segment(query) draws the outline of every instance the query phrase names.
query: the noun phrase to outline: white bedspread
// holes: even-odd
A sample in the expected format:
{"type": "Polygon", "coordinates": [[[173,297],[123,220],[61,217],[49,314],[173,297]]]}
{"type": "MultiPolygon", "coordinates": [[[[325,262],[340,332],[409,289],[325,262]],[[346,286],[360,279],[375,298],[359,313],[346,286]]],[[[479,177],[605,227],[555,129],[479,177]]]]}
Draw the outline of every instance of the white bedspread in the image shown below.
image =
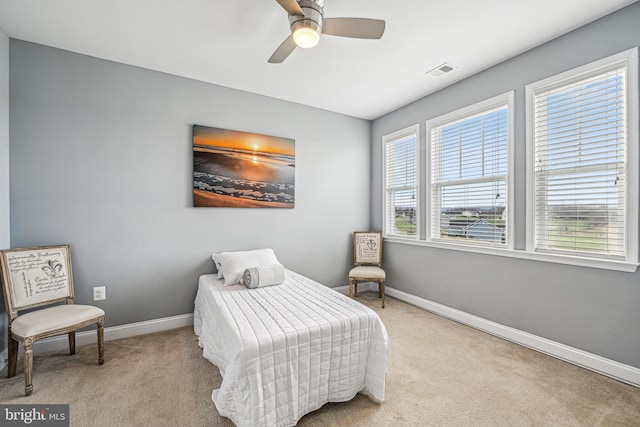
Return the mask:
{"type": "Polygon", "coordinates": [[[302,416],[321,407],[326,403],[351,400],[358,392],[366,393],[381,401],[384,399],[386,370],[388,361],[388,337],[382,321],[374,311],[354,300],[349,298],[294,272],[287,270],[285,283],[265,288],[247,289],[241,285],[224,287],[214,274],[200,276],[194,312],[194,328],[205,358],[219,367],[223,380],[219,389],[213,391],[212,398],[220,415],[230,418],[238,426],[294,426],[302,416]]]}

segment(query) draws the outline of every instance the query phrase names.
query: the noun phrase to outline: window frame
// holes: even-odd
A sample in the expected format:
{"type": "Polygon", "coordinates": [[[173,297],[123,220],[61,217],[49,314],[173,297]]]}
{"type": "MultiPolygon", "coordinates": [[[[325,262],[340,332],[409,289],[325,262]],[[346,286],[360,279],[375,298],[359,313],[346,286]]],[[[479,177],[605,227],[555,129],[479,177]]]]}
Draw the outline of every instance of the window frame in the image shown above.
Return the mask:
{"type": "Polygon", "coordinates": [[[421,235],[420,196],[421,192],[420,179],[420,169],[421,165],[420,152],[420,128],[419,124],[415,124],[391,133],[387,134],[382,137],[382,147],[383,195],[383,208],[382,223],[383,237],[397,239],[401,241],[412,241],[419,240],[421,235]],[[386,166],[387,162],[387,144],[388,144],[414,135],[415,139],[416,173],[415,193],[416,201],[416,209],[415,213],[416,225],[416,233],[412,235],[392,234],[387,228],[388,223],[387,218],[389,210],[388,205],[387,170],[386,166]]]}
{"type": "Polygon", "coordinates": [[[514,102],[515,96],[514,91],[509,91],[426,121],[426,179],[425,177],[427,191],[426,198],[427,204],[425,225],[427,229],[426,241],[434,245],[450,248],[460,247],[476,247],[480,250],[488,249],[505,250],[512,250],[514,246],[514,134],[514,102]],[[507,107],[507,169],[505,183],[507,199],[505,205],[507,212],[507,217],[505,221],[505,243],[498,245],[477,240],[456,240],[444,239],[433,235],[433,213],[432,176],[432,155],[434,148],[431,134],[434,128],[466,120],[503,106],[507,107]]]}
{"type": "Polygon", "coordinates": [[[639,199],[638,168],[639,164],[638,157],[638,48],[634,48],[529,84],[525,86],[526,98],[526,216],[526,252],[549,261],[598,268],[607,268],[626,271],[634,271],[638,264],[638,203],[639,199]],[[582,253],[570,254],[538,251],[536,237],[537,214],[535,172],[535,99],[537,93],[570,85],[584,80],[607,71],[619,68],[626,65],[626,76],[625,101],[626,111],[625,146],[626,184],[624,200],[625,230],[625,258],[620,260],[599,256],[592,256],[582,253]]]}

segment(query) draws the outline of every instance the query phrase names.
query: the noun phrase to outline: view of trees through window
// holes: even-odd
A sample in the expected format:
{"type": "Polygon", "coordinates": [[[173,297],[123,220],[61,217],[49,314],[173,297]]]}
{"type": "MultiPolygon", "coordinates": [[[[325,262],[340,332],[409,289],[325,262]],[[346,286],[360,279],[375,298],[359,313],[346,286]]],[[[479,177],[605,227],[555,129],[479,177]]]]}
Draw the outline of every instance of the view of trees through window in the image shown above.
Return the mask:
{"type": "Polygon", "coordinates": [[[614,256],[624,256],[625,144],[624,84],[624,70],[618,69],[549,91],[540,93],[535,99],[536,122],[535,131],[536,240],[538,250],[555,250],[577,252],[598,253],[614,256]]]}
{"type": "Polygon", "coordinates": [[[433,128],[431,134],[432,160],[432,237],[436,238],[473,240],[502,244],[506,243],[506,191],[508,167],[508,109],[505,105],[447,124],[433,128]]]}
{"type": "Polygon", "coordinates": [[[387,142],[385,152],[386,171],[387,223],[387,233],[396,235],[409,236],[415,236],[417,231],[416,215],[417,205],[417,137],[415,133],[410,134],[387,142]]]}

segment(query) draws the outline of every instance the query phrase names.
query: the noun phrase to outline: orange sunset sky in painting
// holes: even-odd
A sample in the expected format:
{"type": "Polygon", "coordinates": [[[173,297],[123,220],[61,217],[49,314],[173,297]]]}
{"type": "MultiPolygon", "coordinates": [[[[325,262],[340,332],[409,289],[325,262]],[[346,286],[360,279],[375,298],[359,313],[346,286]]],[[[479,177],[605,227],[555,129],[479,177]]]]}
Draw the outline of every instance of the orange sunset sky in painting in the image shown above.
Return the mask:
{"type": "Polygon", "coordinates": [[[246,150],[289,155],[293,156],[295,152],[293,140],[284,138],[270,136],[231,130],[194,125],[193,128],[193,141],[194,145],[223,147],[233,149],[246,150]]]}

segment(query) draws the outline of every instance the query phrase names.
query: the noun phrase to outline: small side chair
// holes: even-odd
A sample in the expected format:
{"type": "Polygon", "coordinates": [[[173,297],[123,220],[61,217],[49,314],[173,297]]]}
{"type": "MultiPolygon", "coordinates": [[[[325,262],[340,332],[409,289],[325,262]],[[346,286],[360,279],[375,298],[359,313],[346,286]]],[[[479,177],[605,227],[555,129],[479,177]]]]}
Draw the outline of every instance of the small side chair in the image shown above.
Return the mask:
{"type": "Polygon", "coordinates": [[[25,395],[31,395],[33,391],[33,345],[35,341],[57,335],[68,334],[70,355],[76,353],[75,337],[76,330],[93,324],[97,324],[98,358],[98,365],[104,364],[104,336],[103,331],[105,312],[100,308],[88,305],[73,304],[74,293],[70,249],[69,245],[12,249],[0,251],[0,261],[3,287],[8,318],[8,377],[16,376],[19,343],[22,343],[24,350],[25,395]],[[30,310],[23,314],[19,313],[25,310],[30,310]]]}
{"type": "Polygon", "coordinates": [[[382,232],[354,232],[353,236],[354,268],[349,271],[349,297],[357,297],[357,286],[358,282],[377,282],[379,295],[382,300],[382,308],[385,308],[385,284],[386,274],[382,267],[382,232]]]}

